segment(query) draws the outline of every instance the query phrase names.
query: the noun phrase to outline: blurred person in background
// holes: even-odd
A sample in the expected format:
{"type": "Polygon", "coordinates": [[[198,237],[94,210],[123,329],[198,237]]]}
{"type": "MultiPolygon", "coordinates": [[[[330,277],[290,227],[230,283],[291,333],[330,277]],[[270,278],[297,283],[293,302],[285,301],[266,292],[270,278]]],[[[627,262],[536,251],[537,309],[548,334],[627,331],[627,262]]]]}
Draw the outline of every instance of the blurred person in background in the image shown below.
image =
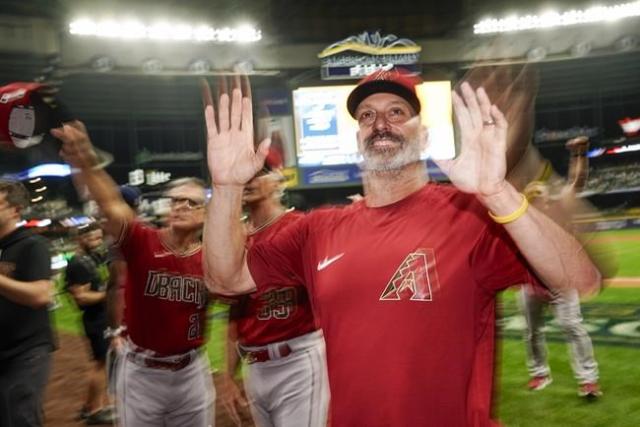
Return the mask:
{"type": "MultiPolygon", "coordinates": [[[[224,388],[221,393],[224,405],[235,423],[241,425],[238,408],[246,407],[247,403],[235,381],[240,365],[240,357],[247,365],[245,388],[253,417],[258,426],[290,427],[299,426],[325,427],[329,396],[323,335],[316,325],[308,293],[304,285],[293,278],[280,286],[261,290],[235,298],[230,308],[226,350],[226,369],[223,375],[224,388]]],[[[272,160],[268,157],[264,167],[245,187],[243,194],[243,203],[248,215],[248,246],[272,239],[293,223],[305,216],[297,211],[285,207],[281,200],[284,194],[284,178],[280,172],[272,167],[272,160]]]]}
{"type": "Polygon", "coordinates": [[[107,393],[105,363],[109,343],[104,334],[107,327],[106,288],[108,277],[105,248],[103,244],[103,232],[97,223],[93,223],[78,227],[76,240],[78,245],[77,253],[70,259],[65,272],[66,288],[73,298],[76,304],[82,312],[82,321],[85,333],[91,347],[92,363],[88,377],[88,385],[84,404],[80,411],[80,419],[84,419],[87,425],[110,424],[114,422],[114,413],[107,393]]]}
{"type": "Polygon", "coordinates": [[[153,426],[185,426],[202,427],[212,425],[215,393],[207,359],[203,347],[206,335],[207,309],[209,298],[203,279],[201,236],[206,198],[204,182],[196,178],[181,178],[170,183],[165,194],[172,206],[163,229],[155,229],[141,223],[123,199],[117,186],[105,171],[96,167],[97,156],[82,122],[74,121],[52,130],[52,134],[63,142],[61,155],[72,166],[80,170],[81,179],[98,205],[106,221],[102,226],[115,240],[127,264],[127,276],[125,292],[125,309],[126,341],[118,366],[116,393],[119,422],[126,427],[153,426]]]}
{"type": "MultiPolygon", "coordinates": [[[[582,320],[579,295],[574,291],[567,291],[560,293],[553,293],[549,296],[535,292],[529,285],[523,285],[520,294],[520,303],[526,320],[527,328],[525,335],[528,356],[527,363],[531,379],[528,384],[528,388],[533,391],[542,390],[552,382],[551,371],[548,363],[544,331],[544,308],[549,305],[559,326],[564,333],[569,344],[571,364],[575,377],[579,384],[578,395],[592,400],[602,395],[598,382],[599,376],[598,365],[595,359],[592,342],[582,320]]],[[[586,137],[578,137],[567,142],[566,147],[570,153],[569,167],[567,180],[553,185],[544,180],[551,177],[542,176],[541,180],[531,181],[523,191],[533,205],[553,218],[557,218],[565,228],[572,230],[572,215],[577,194],[582,190],[587,179],[588,169],[587,153],[589,142],[586,137]]]]}
{"type": "Polygon", "coordinates": [[[246,250],[246,232],[238,223],[244,186],[261,169],[269,147],[267,139],[254,150],[253,121],[248,83],[220,96],[217,116],[212,102],[206,101],[205,115],[208,135],[208,164],[216,194],[208,210],[205,232],[207,283],[220,293],[244,293],[274,285],[293,276],[306,285],[326,341],[328,371],[331,389],[331,425],[335,427],[359,425],[374,426],[444,425],[449,426],[491,426],[494,371],[496,293],[508,287],[537,280],[553,289],[576,288],[587,294],[599,289],[600,275],[574,238],[534,207],[505,179],[508,121],[483,90],[464,83],[452,95],[462,145],[456,159],[436,161],[454,185],[446,186],[428,182],[426,166],[420,157],[428,142],[426,129],[419,120],[421,106],[414,86],[418,83],[400,70],[379,70],[361,81],[347,98],[348,111],[358,122],[358,148],[363,157],[364,200],[339,209],[318,209],[290,226],[272,240],[255,244],[246,250]]]}
{"type": "Polygon", "coordinates": [[[49,373],[51,352],[55,347],[47,305],[52,301],[53,285],[51,279],[51,260],[49,243],[45,238],[34,235],[31,231],[17,225],[21,219],[21,214],[30,205],[30,196],[26,188],[18,182],[0,180],[0,404],[0,426],[43,426],[42,400],[49,373]]]}
{"type": "MultiPolygon", "coordinates": [[[[604,277],[610,277],[616,269],[616,264],[609,253],[592,251],[582,229],[580,234],[571,224],[575,216],[581,214],[596,214],[595,209],[586,201],[577,196],[585,184],[588,172],[588,163],[587,159],[588,139],[581,137],[568,141],[566,147],[570,153],[568,177],[564,178],[556,172],[533,144],[533,132],[535,124],[535,104],[538,88],[538,73],[534,66],[518,64],[476,67],[471,69],[463,79],[471,84],[483,86],[495,103],[505,114],[510,125],[507,136],[507,179],[515,188],[524,193],[534,206],[561,227],[582,241],[583,247],[604,277]]],[[[527,324],[526,338],[528,354],[528,365],[531,378],[527,385],[530,390],[541,390],[551,383],[550,370],[546,360],[543,327],[543,308],[550,302],[559,323],[569,340],[574,373],[579,383],[578,395],[590,398],[598,397],[601,393],[598,383],[598,371],[590,338],[583,325],[578,292],[574,290],[559,292],[540,292],[527,283],[522,285],[520,300],[527,324]]]]}

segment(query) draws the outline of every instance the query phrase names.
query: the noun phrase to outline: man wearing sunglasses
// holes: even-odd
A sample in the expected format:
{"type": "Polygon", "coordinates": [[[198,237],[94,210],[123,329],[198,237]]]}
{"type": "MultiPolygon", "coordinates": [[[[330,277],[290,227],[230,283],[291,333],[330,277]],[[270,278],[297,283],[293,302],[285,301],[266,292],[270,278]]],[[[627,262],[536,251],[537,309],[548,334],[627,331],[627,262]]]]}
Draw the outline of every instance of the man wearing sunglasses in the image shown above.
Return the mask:
{"type": "Polygon", "coordinates": [[[170,183],[165,195],[172,201],[163,229],[153,229],[136,220],[133,210],[125,203],[115,183],[104,170],[96,168],[96,155],[85,128],[81,122],[72,122],[53,130],[52,134],[63,142],[61,154],[68,163],[80,171],[80,177],[99,206],[106,220],[105,231],[114,237],[127,264],[127,278],[125,288],[125,311],[126,341],[119,362],[116,392],[120,422],[124,426],[187,426],[202,427],[211,425],[213,418],[213,403],[215,395],[207,360],[202,350],[205,339],[206,314],[208,295],[203,279],[201,235],[204,217],[205,184],[197,178],[181,178],[170,183]]]}

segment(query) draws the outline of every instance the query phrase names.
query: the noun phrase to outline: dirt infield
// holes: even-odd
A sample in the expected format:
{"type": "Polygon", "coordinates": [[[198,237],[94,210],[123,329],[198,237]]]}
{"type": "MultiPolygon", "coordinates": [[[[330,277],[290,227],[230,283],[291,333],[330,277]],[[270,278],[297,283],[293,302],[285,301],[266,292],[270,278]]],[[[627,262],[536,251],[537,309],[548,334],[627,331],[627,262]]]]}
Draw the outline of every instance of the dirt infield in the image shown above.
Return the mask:
{"type": "Polygon", "coordinates": [[[607,243],[626,242],[640,242],[640,236],[632,236],[605,236],[595,237],[587,242],[592,243],[603,244],[607,243]]]}
{"type": "MultiPolygon", "coordinates": [[[[44,409],[45,413],[45,427],[76,427],[85,426],[84,422],[75,420],[79,410],[82,405],[86,388],[86,376],[90,366],[87,346],[83,338],[61,333],[59,337],[59,348],[54,354],[53,363],[48,386],[46,392],[44,409]]],[[[219,427],[230,427],[235,426],[226,415],[219,399],[216,403],[216,418],[215,425],[219,427]]],[[[253,426],[250,415],[246,412],[243,416],[242,426],[253,426]]],[[[213,380],[217,383],[215,374],[213,380]]]]}
{"type": "Polygon", "coordinates": [[[636,288],[640,287],[640,278],[634,277],[614,277],[616,278],[606,279],[604,285],[617,288],[636,288]]]}

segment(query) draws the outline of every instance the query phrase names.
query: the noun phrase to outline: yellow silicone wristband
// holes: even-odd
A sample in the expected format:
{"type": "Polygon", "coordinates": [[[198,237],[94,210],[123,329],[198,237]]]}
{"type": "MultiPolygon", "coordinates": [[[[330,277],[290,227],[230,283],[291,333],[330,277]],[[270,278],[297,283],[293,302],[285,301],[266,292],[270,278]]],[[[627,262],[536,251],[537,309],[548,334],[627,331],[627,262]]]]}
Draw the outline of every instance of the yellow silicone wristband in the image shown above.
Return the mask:
{"type": "Polygon", "coordinates": [[[524,195],[522,195],[522,202],[520,206],[515,211],[510,214],[503,216],[495,216],[492,212],[488,212],[489,215],[496,223],[503,224],[511,223],[519,218],[524,215],[528,208],[529,204],[527,197],[524,195]]]}

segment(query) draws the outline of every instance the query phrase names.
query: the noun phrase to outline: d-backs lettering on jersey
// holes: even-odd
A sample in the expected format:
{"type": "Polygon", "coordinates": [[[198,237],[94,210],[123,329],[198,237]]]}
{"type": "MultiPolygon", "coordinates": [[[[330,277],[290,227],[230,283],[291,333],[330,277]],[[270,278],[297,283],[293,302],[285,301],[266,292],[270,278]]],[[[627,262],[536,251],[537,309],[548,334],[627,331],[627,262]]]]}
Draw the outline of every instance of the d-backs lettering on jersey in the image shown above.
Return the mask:
{"type": "Polygon", "coordinates": [[[200,248],[183,256],[171,252],[161,241],[159,231],[135,221],[130,224],[120,243],[120,249],[127,263],[127,277],[125,289],[125,321],[129,337],[137,345],[163,355],[179,354],[201,346],[204,342],[208,294],[203,279],[202,252],[200,248]]]}
{"type": "Polygon", "coordinates": [[[201,278],[176,275],[162,271],[149,271],[147,281],[144,292],[145,296],[157,298],[170,301],[194,303],[198,306],[205,306],[208,300],[208,293],[201,278]]]}
{"type": "Polygon", "coordinates": [[[266,288],[291,276],[306,284],[325,337],[331,393],[331,418],[333,427],[358,425],[375,426],[444,425],[449,426],[490,425],[494,353],[495,293],[505,287],[533,280],[505,229],[492,222],[474,196],[462,193],[450,186],[427,184],[423,189],[389,206],[369,208],[361,201],[341,209],[319,209],[284,230],[272,240],[254,245],[247,254],[250,270],[257,285],[266,288]]]}
{"type": "MultiPolygon", "coordinates": [[[[230,312],[231,318],[237,321],[238,329],[238,337],[240,344],[247,346],[260,346],[293,338],[314,331],[316,326],[307,291],[300,281],[287,276],[276,285],[268,288],[260,287],[257,292],[238,298],[236,304],[232,305],[230,312]]],[[[269,241],[284,229],[304,217],[302,213],[293,211],[285,214],[277,221],[261,231],[251,236],[247,245],[251,246],[262,241],[269,241]]]]}

